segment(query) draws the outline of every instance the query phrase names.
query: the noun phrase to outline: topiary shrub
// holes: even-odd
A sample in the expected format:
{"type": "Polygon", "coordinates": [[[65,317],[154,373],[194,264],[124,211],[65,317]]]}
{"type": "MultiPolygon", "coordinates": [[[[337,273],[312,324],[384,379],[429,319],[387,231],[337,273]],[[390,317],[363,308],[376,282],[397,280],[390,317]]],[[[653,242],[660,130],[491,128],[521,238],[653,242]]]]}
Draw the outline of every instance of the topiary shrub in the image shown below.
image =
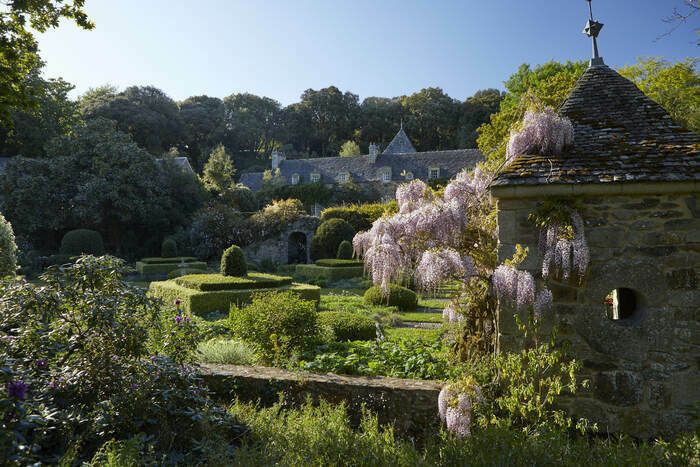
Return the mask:
{"type": "Polygon", "coordinates": [[[399,310],[404,311],[415,310],[418,303],[418,298],[415,292],[407,288],[391,283],[388,296],[379,286],[372,286],[364,293],[364,299],[368,304],[375,305],[381,305],[396,306],[399,310]]]}
{"type": "Polygon", "coordinates": [[[167,238],[162,242],[161,249],[161,257],[166,258],[172,258],[178,256],[177,246],[176,242],[172,238],[167,238]]]}
{"type": "Polygon", "coordinates": [[[371,340],[376,337],[376,322],[367,316],[355,313],[339,312],[323,312],[318,314],[318,321],[320,326],[325,327],[331,330],[336,341],[371,340]]]}
{"type": "Polygon", "coordinates": [[[334,258],[338,251],[339,246],[342,241],[347,241],[351,242],[355,234],[355,230],[348,222],[341,219],[331,219],[322,223],[318,228],[312,240],[312,254],[315,259],[330,258],[334,258]]]}
{"type": "Polygon", "coordinates": [[[288,291],[283,292],[262,293],[254,295],[251,304],[241,309],[235,306],[231,307],[229,316],[232,330],[235,336],[251,344],[260,358],[269,362],[280,362],[286,360],[293,352],[307,349],[317,342],[319,333],[317,318],[316,304],[312,301],[303,300],[297,295],[288,291]]]}
{"type": "Polygon", "coordinates": [[[353,247],[351,241],[343,240],[338,247],[336,258],[339,259],[345,259],[347,260],[352,259],[353,253],[353,247]]]}
{"type": "Polygon", "coordinates": [[[64,236],[61,242],[60,251],[61,255],[70,255],[75,256],[85,254],[97,256],[104,255],[105,252],[103,240],[99,232],[87,229],[78,229],[67,232],[64,236]]]}
{"type": "Polygon", "coordinates": [[[244,253],[241,248],[235,245],[232,245],[223,252],[221,260],[221,267],[220,271],[223,276],[245,276],[247,273],[247,265],[244,253]]]}
{"type": "Polygon", "coordinates": [[[9,275],[14,276],[17,269],[17,248],[13,231],[11,224],[0,213],[0,277],[9,275]]]}

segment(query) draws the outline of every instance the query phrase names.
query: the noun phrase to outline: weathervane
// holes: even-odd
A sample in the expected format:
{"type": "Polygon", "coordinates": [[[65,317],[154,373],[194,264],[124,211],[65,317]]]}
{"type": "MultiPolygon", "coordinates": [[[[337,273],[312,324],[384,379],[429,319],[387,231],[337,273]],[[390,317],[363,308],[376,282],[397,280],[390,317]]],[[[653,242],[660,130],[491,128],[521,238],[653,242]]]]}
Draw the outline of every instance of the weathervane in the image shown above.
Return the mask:
{"type": "Polygon", "coordinates": [[[597,38],[599,34],[603,27],[603,24],[593,19],[592,8],[591,4],[592,0],[586,0],[589,5],[589,10],[590,16],[588,21],[583,31],[583,33],[592,38],[593,57],[590,62],[590,66],[600,66],[604,65],[603,59],[599,55],[597,44],[597,38]]]}

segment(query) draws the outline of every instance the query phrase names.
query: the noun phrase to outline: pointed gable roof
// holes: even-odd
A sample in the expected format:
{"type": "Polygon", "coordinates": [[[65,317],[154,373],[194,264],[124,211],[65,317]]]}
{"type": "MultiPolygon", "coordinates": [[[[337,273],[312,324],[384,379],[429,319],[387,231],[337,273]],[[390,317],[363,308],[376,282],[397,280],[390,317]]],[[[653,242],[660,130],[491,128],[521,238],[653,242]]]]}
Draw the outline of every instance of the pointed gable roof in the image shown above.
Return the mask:
{"type": "Polygon", "coordinates": [[[412,153],[416,153],[416,151],[410,140],[404,131],[402,125],[398,132],[383,152],[382,154],[395,154],[412,153]]]}
{"type": "Polygon", "coordinates": [[[631,82],[605,65],[590,67],[582,76],[558,112],[572,121],[574,128],[574,146],[557,157],[534,155],[520,155],[497,179],[494,185],[521,185],[599,183],[630,181],[700,181],[700,136],[685,129],[673,121],[664,109],[645,95],[631,82]]]}

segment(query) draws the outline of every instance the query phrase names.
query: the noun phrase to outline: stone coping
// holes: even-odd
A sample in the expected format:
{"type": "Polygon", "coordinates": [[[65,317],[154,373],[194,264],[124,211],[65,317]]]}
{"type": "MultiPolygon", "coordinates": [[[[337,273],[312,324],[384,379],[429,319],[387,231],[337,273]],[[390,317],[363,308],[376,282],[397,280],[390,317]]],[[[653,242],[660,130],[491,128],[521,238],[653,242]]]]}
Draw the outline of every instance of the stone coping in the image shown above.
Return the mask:
{"type": "Polygon", "coordinates": [[[700,181],[686,181],[682,182],[625,182],[573,184],[550,184],[493,186],[489,189],[495,198],[502,199],[525,198],[541,198],[547,196],[607,195],[644,195],[674,193],[689,193],[700,192],[700,181]]]}
{"type": "Polygon", "coordinates": [[[329,373],[325,374],[313,373],[302,371],[291,371],[273,367],[218,364],[200,364],[200,375],[213,375],[225,377],[243,377],[250,378],[284,380],[292,382],[305,382],[328,383],[349,386],[357,386],[379,388],[399,388],[410,390],[441,391],[442,385],[439,381],[432,381],[383,377],[353,376],[345,376],[329,373]]]}

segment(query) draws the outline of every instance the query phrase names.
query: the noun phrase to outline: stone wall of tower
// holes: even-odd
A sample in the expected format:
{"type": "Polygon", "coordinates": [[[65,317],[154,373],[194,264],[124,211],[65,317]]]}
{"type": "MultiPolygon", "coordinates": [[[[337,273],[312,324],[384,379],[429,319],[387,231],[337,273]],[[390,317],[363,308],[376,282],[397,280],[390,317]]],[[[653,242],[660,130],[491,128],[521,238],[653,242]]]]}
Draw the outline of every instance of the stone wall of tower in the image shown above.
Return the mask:
{"type": "MultiPolygon", "coordinates": [[[[555,306],[552,315],[545,318],[545,331],[557,324],[559,341],[568,344],[572,353],[584,366],[582,376],[590,381],[590,387],[564,403],[572,412],[597,422],[601,429],[610,432],[623,432],[644,438],[659,435],[668,435],[699,427],[700,388],[700,204],[696,193],[582,197],[581,210],[591,255],[589,270],[583,284],[551,283],[555,306]],[[610,318],[604,301],[611,290],[622,287],[634,290],[638,308],[630,318],[616,321],[610,318]]],[[[541,277],[537,229],[527,218],[535,209],[539,199],[498,199],[499,257],[501,261],[511,256],[517,243],[528,247],[530,254],[522,267],[531,271],[536,278],[541,277]]],[[[500,350],[517,350],[516,328],[511,311],[501,310],[499,318],[500,350]]]]}

